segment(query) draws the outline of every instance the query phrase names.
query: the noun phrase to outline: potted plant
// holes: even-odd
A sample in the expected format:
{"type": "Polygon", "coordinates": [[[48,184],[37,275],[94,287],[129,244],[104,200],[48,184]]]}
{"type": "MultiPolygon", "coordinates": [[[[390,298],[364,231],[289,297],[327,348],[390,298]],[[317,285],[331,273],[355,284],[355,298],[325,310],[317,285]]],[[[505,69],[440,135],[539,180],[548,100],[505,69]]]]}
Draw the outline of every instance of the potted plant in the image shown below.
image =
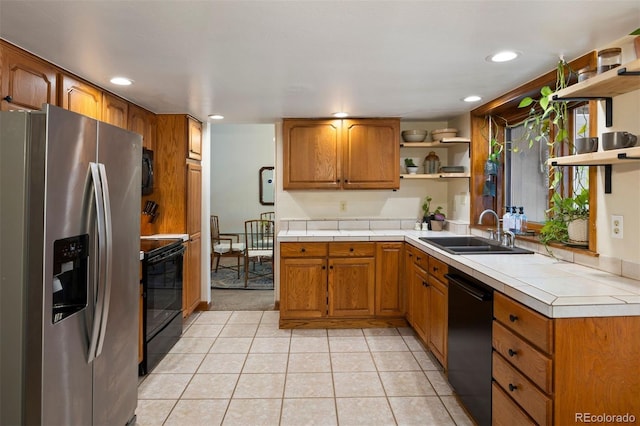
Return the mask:
{"type": "Polygon", "coordinates": [[[567,244],[584,245],[588,244],[589,193],[588,189],[582,189],[582,191],[573,197],[561,197],[559,193],[554,193],[552,198],[553,202],[553,206],[547,211],[548,217],[547,221],[540,231],[540,241],[546,245],[551,242],[559,242],[567,244]]]}
{"type": "Polygon", "coordinates": [[[405,167],[406,169],[408,174],[416,174],[418,169],[418,166],[414,164],[413,158],[406,158],[404,159],[405,167]]]}
{"type": "Polygon", "coordinates": [[[430,204],[432,200],[432,197],[426,196],[423,203],[422,207],[423,213],[423,223],[427,223],[429,230],[439,231],[443,229],[446,219],[442,206],[438,206],[432,213],[430,210],[430,204]]]}

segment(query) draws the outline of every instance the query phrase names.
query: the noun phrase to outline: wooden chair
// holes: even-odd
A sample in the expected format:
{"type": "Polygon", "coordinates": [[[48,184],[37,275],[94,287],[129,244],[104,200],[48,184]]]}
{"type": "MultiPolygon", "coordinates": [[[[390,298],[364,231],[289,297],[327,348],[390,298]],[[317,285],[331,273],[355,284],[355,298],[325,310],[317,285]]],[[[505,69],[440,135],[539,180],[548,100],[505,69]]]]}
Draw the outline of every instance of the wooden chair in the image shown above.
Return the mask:
{"type": "Polygon", "coordinates": [[[256,219],[254,220],[245,221],[245,245],[246,249],[244,254],[245,288],[250,278],[249,263],[254,262],[252,277],[269,276],[273,276],[273,259],[274,237],[274,220],[269,220],[256,219]],[[262,262],[269,262],[272,264],[271,271],[266,273],[255,273],[255,262],[264,263],[262,262]]]}
{"type": "Polygon", "coordinates": [[[264,212],[260,214],[260,219],[262,220],[275,221],[275,212],[271,211],[272,212],[264,212]]]}
{"type": "Polygon", "coordinates": [[[240,278],[240,259],[245,257],[245,244],[240,242],[240,238],[239,234],[227,233],[221,233],[220,230],[218,216],[212,215],[210,219],[212,254],[212,267],[215,262],[215,272],[218,272],[219,263],[221,257],[235,257],[237,260],[237,265],[229,267],[224,265],[222,267],[226,267],[237,270],[237,277],[240,278]]]}

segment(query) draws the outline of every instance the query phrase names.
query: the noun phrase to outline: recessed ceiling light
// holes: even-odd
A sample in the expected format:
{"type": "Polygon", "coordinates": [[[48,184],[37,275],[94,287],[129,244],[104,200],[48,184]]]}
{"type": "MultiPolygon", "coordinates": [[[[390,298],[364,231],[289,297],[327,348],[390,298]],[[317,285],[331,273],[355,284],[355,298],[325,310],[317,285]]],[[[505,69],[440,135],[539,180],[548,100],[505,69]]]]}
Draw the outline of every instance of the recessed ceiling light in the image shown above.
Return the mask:
{"type": "Polygon", "coordinates": [[[209,117],[210,118],[214,120],[220,120],[224,119],[224,116],[219,114],[210,114],[209,117]]]}
{"type": "Polygon", "coordinates": [[[463,99],[464,102],[476,102],[481,100],[481,97],[476,95],[471,95],[464,98],[463,99]]]}
{"type": "Polygon", "coordinates": [[[111,79],[110,82],[117,85],[126,86],[131,85],[133,82],[134,81],[125,77],[115,77],[111,79]]]}
{"type": "Polygon", "coordinates": [[[334,117],[339,118],[344,118],[348,116],[348,113],[344,112],[335,112],[333,115],[334,117]]]}
{"type": "Polygon", "coordinates": [[[505,62],[510,61],[516,59],[519,55],[519,53],[514,51],[502,51],[497,53],[496,53],[487,57],[486,59],[491,62],[505,62]]]}

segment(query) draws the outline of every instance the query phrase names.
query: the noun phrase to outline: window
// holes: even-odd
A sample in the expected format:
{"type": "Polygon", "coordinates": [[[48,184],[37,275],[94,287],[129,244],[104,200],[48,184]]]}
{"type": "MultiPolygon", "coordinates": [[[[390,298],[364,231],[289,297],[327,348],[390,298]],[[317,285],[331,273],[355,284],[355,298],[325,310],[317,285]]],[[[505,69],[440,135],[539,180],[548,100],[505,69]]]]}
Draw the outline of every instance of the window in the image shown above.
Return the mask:
{"type": "MultiPolygon", "coordinates": [[[[524,207],[524,211],[529,221],[542,224],[546,221],[546,210],[550,207],[549,201],[553,191],[550,187],[552,183],[547,162],[551,155],[549,147],[544,141],[535,144],[530,148],[522,140],[524,132],[524,125],[520,123],[513,126],[505,126],[505,133],[506,148],[505,155],[505,173],[504,200],[506,206],[524,207]]],[[[563,174],[559,189],[563,196],[571,196],[589,188],[589,166],[580,166],[559,170],[563,174]]],[[[569,108],[569,126],[574,141],[577,136],[589,135],[589,104],[583,104],[569,108]]],[[[567,147],[561,147],[559,155],[569,155],[567,147]]]]}

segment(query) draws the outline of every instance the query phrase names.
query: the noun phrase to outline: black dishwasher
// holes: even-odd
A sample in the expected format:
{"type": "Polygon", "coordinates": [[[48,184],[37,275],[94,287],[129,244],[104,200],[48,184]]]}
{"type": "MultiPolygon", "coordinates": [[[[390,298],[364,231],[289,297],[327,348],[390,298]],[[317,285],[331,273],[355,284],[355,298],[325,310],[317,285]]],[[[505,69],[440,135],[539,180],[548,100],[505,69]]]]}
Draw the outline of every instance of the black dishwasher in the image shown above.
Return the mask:
{"type": "Polygon", "coordinates": [[[492,337],[493,303],[493,289],[468,275],[454,269],[450,269],[450,273],[446,275],[449,284],[448,303],[448,379],[459,398],[479,426],[491,425],[492,337]]]}

